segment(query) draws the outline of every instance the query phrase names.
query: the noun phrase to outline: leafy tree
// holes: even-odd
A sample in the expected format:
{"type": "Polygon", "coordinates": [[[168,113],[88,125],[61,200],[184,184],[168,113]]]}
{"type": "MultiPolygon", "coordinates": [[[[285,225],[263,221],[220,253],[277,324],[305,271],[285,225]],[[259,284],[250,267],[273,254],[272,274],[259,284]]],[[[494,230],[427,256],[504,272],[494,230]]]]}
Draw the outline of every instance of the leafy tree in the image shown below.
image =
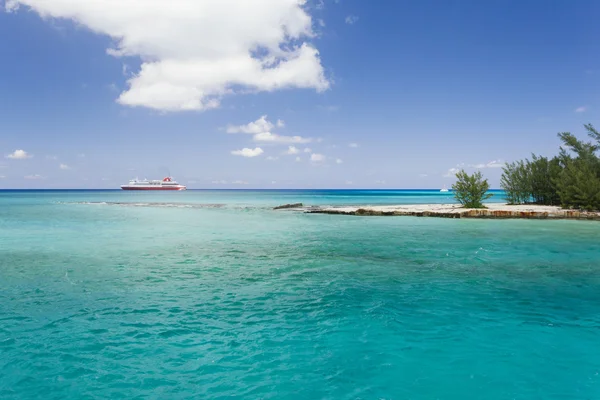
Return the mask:
{"type": "Polygon", "coordinates": [[[597,154],[600,149],[600,134],[591,124],[584,125],[589,137],[594,140],[590,142],[585,142],[567,132],[557,134],[562,142],[559,155],[551,159],[532,154],[532,158],[507,164],[504,168],[500,186],[504,189],[509,204],[518,204],[531,203],[549,205],[561,205],[566,208],[573,208],[591,210],[600,210],[600,158],[597,154]]]}
{"type": "Polygon", "coordinates": [[[516,161],[518,162],[509,163],[504,166],[500,184],[505,193],[505,195],[509,204],[520,204],[529,202],[531,198],[531,187],[529,171],[525,162],[521,161],[516,161]]]}
{"type": "Polygon", "coordinates": [[[569,133],[560,133],[559,136],[563,143],[559,156],[563,169],[555,180],[558,195],[562,206],[566,208],[575,208],[589,210],[600,210],[600,158],[595,154],[600,148],[600,134],[590,123],[585,126],[589,136],[598,143],[584,142],[569,133]]]}
{"type": "Polygon", "coordinates": [[[456,174],[457,181],[453,184],[452,189],[456,200],[466,208],[484,208],[483,201],[493,196],[492,194],[488,193],[489,189],[489,185],[487,179],[483,179],[482,173],[478,171],[472,175],[468,175],[463,169],[456,174]]]}

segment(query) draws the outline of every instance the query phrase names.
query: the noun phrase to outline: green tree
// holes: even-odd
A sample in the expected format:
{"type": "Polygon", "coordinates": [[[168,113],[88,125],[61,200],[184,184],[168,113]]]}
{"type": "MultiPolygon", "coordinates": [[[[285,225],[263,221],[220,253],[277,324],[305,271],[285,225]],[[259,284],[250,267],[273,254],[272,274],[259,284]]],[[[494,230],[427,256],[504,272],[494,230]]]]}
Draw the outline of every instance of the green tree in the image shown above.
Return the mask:
{"type": "Polygon", "coordinates": [[[500,184],[502,188],[505,192],[505,196],[509,204],[521,204],[529,202],[532,196],[531,191],[530,172],[525,161],[516,161],[518,162],[509,163],[504,166],[500,184]]]}
{"type": "Polygon", "coordinates": [[[452,189],[456,200],[466,208],[484,208],[483,201],[493,196],[492,194],[488,193],[489,189],[489,185],[487,179],[483,179],[482,173],[478,171],[472,175],[468,175],[463,169],[456,174],[457,181],[453,184],[452,189]]]}
{"type": "Polygon", "coordinates": [[[560,148],[559,158],[563,169],[555,180],[556,185],[561,204],[564,208],[573,208],[589,210],[600,210],[600,159],[596,153],[600,148],[600,134],[590,123],[584,126],[589,136],[597,143],[584,142],[567,132],[558,134],[564,146],[560,148]]]}

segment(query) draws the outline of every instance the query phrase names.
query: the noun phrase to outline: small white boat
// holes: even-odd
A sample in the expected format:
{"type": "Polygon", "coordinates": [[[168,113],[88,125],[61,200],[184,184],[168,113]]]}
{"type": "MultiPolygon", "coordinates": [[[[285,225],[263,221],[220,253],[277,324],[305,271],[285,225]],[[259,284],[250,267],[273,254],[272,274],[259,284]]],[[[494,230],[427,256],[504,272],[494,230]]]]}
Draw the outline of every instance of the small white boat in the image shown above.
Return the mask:
{"type": "Polygon", "coordinates": [[[445,185],[444,186],[440,191],[441,192],[449,192],[449,191],[445,185]]]}

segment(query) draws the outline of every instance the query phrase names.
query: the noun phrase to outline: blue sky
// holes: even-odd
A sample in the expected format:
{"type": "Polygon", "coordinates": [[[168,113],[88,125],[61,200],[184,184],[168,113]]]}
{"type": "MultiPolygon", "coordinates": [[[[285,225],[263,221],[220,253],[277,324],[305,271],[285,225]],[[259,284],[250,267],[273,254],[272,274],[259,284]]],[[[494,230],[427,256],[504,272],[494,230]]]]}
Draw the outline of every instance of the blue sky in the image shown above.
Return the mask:
{"type": "Polygon", "coordinates": [[[135,6],[129,9],[116,0],[104,0],[99,9],[57,0],[14,0],[0,3],[0,89],[0,188],[116,188],[134,176],[158,178],[169,172],[191,188],[433,188],[453,184],[452,168],[480,169],[497,188],[503,162],[523,158],[533,152],[552,156],[558,148],[557,132],[570,131],[581,136],[584,122],[598,123],[600,72],[598,64],[600,30],[598,1],[414,1],[314,0],[300,6],[297,0],[259,0],[249,7],[244,0],[227,0],[220,8],[215,0],[185,0],[144,3],[143,20],[135,6]]]}

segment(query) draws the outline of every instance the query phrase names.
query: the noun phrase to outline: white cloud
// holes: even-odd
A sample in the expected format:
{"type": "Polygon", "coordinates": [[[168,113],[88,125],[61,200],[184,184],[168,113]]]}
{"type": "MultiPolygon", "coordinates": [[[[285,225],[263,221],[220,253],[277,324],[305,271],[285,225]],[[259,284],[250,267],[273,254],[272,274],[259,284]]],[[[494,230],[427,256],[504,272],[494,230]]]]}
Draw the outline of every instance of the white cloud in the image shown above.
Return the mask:
{"type": "Polygon", "coordinates": [[[468,165],[469,167],[478,169],[489,168],[500,168],[504,167],[505,164],[503,160],[494,160],[487,163],[473,164],[468,165]]]}
{"type": "Polygon", "coordinates": [[[235,180],[237,181],[232,181],[232,184],[239,185],[245,185],[249,184],[248,182],[240,180],[235,180]]]}
{"type": "Polygon", "coordinates": [[[214,180],[210,183],[215,184],[227,184],[227,181],[223,180],[214,180]]]}
{"type": "Polygon", "coordinates": [[[345,19],[345,23],[351,25],[355,24],[359,19],[358,16],[352,15],[348,15],[345,19]]]}
{"type": "Polygon", "coordinates": [[[287,152],[286,150],[285,154],[290,155],[298,154],[300,151],[299,149],[294,146],[289,146],[287,152]]]}
{"type": "Polygon", "coordinates": [[[58,157],[54,155],[47,155],[46,158],[48,160],[58,160],[58,157]]]}
{"type": "Polygon", "coordinates": [[[573,111],[577,113],[582,113],[587,111],[588,109],[588,107],[584,106],[582,106],[577,108],[573,111]]]}
{"type": "Polygon", "coordinates": [[[301,157],[297,156],[295,159],[296,162],[301,162],[302,161],[301,157]]]}
{"type": "Polygon", "coordinates": [[[300,144],[313,142],[311,138],[306,138],[299,136],[283,136],[268,132],[261,132],[263,133],[258,133],[253,136],[253,140],[257,142],[261,142],[280,143],[284,144],[291,143],[295,143],[300,144]]]}
{"type": "Polygon", "coordinates": [[[324,155],[316,153],[312,153],[310,159],[313,162],[321,162],[325,160],[326,158],[324,155]]]}
{"type": "Polygon", "coordinates": [[[61,163],[59,166],[60,169],[63,170],[68,170],[71,168],[66,164],[61,163]]]}
{"type": "Polygon", "coordinates": [[[267,158],[266,156],[266,160],[270,161],[274,161],[279,159],[279,157],[272,156],[268,156],[267,158]]]}
{"type": "Polygon", "coordinates": [[[343,162],[343,160],[339,158],[336,159],[336,164],[342,164],[343,162]]]}
{"type": "Polygon", "coordinates": [[[259,147],[254,148],[256,149],[244,148],[240,150],[235,150],[230,153],[233,155],[247,157],[255,157],[261,155],[264,151],[259,147]]]}
{"type": "Polygon", "coordinates": [[[45,179],[44,177],[38,174],[31,174],[33,175],[28,175],[24,176],[24,179],[32,180],[36,180],[45,179]]]}
{"type": "Polygon", "coordinates": [[[309,148],[305,148],[303,151],[305,152],[303,153],[311,153],[312,151],[313,150],[309,148]]]}
{"type": "Polygon", "coordinates": [[[357,148],[360,146],[356,143],[349,143],[348,146],[352,148],[357,148]]]}
{"type": "Polygon", "coordinates": [[[124,105],[147,107],[163,111],[204,110],[218,107],[222,97],[236,92],[263,91],[268,92],[288,88],[308,88],[323,91],[329,87],[317,49],[307,41],[314,36],[312,19],[304,0],[127,0],[6,0],[6,9],[14,12],[21,4],[46,18],[64,18],[86,27],[95,33],[111,37],[115,46],[106,52],[113,57],[140,57],[142,61],[140,70],[129,78],[127,89],[119,95],[118,102],[124,105]]]}
{"type": "Polygon", "coordinates": [[[495,161],[491,161],[486,164],[486,168],[501,168],[505,166],[505,165],[504,161],[500,160],[493,160],[495,161]]]}
{"type": "Polygon", "coordinates": [[[236,133],[257,134],[271,131],[275,127],[272,123],[267,120],[267,115],[263,115],[255,121],[249,123],[245,125],[240,125],[236,126],[232,125],[228,125],[226,129],[226,133],[236,133]]]}
{"type": "Polygon", "coordinates": [[[457,168],[450,168],[444,175],[444,177],[454,177],[460,170],[457,168]]]}
{"type": "Polygon", "coordinates": [[[260,142],[282,144],[298,143],[299,144],[312,142],[313,138],[307,138],[300,136],[285,136],[272,133],[274,127],[283,128],[286,124],[281,120],[277,120],[276,124],[271,123],[265,114],[255,121],[249,123],[245,125],[228,125],[225,129],[227,133],[236,133],[253,134],[253,140],[256,142],[260,142]]]}
{"type": "Polygon", "coordinates": [[[33,157],[32,155],[21,149],[17,149],[19,150],[15,150],[13,153],[6,155],[6,158],[13,159],[25,159],[33,157]]]}

